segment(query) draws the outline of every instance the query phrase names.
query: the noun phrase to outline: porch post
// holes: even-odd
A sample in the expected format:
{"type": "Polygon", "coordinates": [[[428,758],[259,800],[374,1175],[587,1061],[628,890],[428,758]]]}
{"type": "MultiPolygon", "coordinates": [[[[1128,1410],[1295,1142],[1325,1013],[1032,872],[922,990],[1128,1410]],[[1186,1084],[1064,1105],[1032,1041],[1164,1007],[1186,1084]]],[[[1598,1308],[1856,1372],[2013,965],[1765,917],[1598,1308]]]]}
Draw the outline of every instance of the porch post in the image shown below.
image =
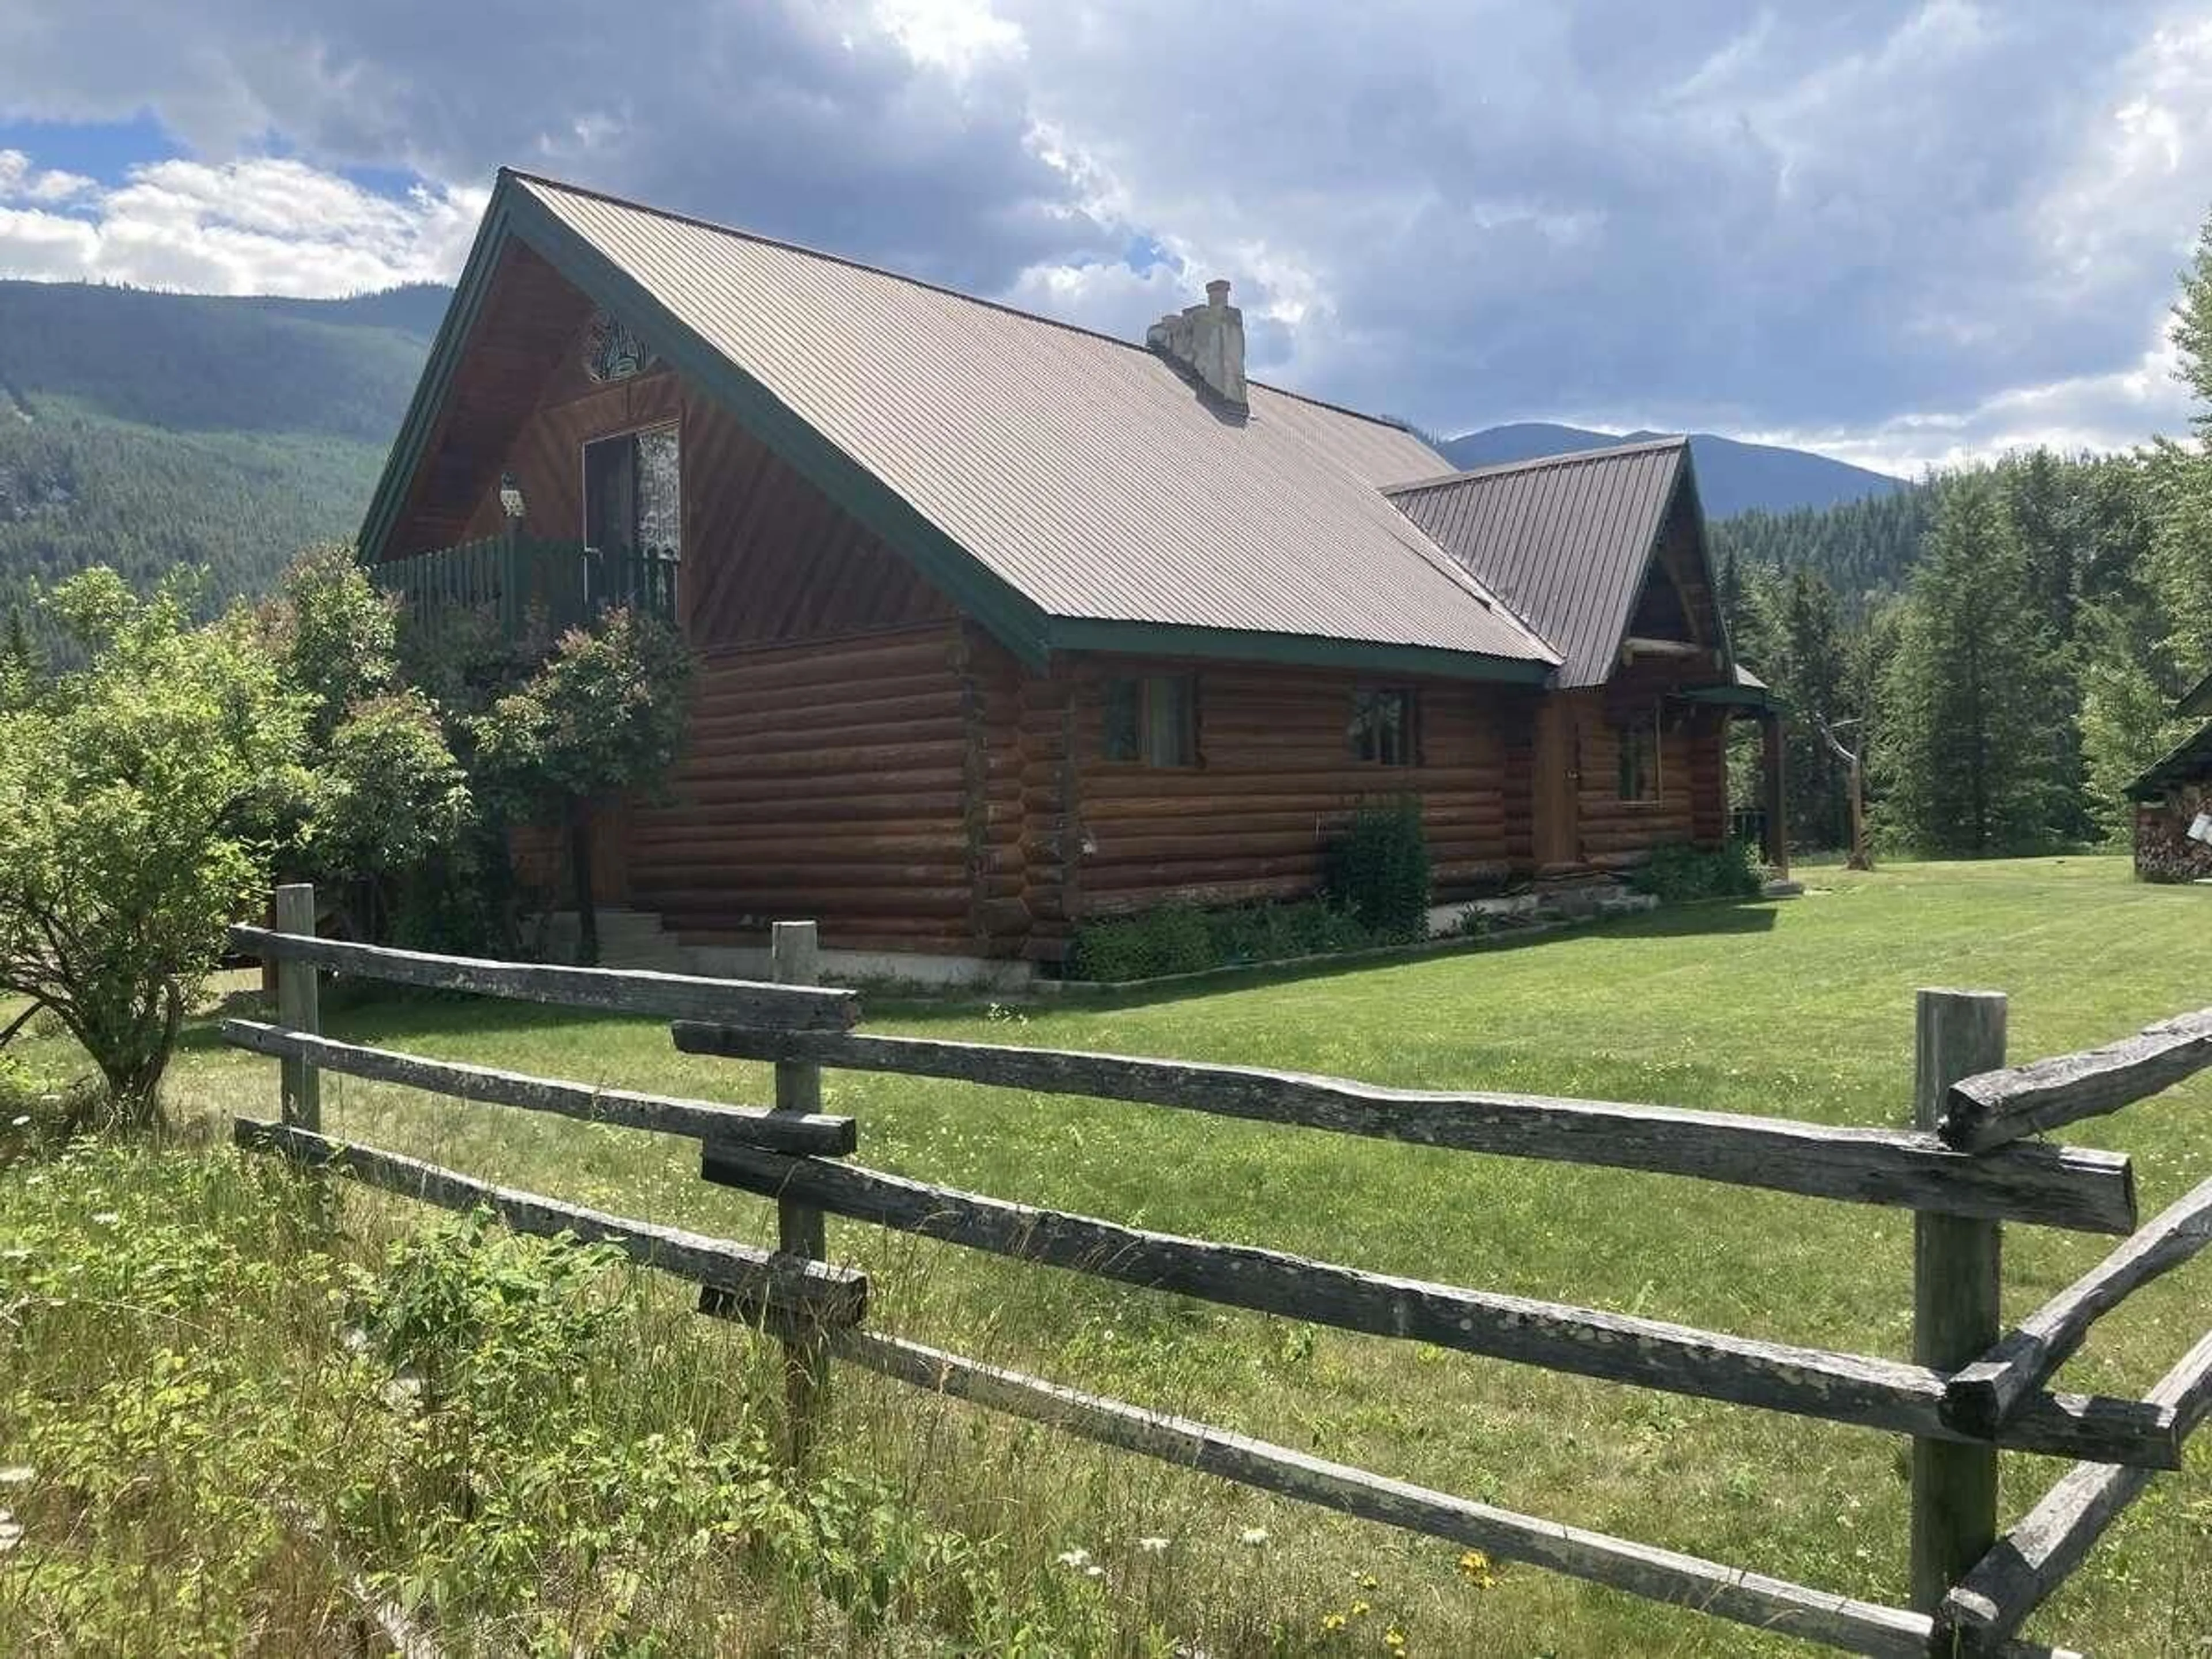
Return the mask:
{"type": "Polygon", "coordinates": [[[1765,858],[1783,880],[1789,878],[1788,836],[1785,818],[1785,744],[1782,715],[1777,709],[1761,711],[1765,812],[1765,858]]]}

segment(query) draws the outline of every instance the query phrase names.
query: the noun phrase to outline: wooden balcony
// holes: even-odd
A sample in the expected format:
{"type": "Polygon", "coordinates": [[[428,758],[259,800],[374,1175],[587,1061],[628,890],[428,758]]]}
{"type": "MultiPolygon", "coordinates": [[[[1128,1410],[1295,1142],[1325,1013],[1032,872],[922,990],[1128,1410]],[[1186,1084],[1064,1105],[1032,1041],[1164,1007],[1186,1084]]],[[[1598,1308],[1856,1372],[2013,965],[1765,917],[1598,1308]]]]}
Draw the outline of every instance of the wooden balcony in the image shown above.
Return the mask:
{"type": "Polygon", "coordinates": [[[379,587],[398,595],[410,612],[421,620],[467,611],[494,617],[507,639],[520,639],[526,632],[557,635],[572,627],[587,626],[610,608],[626,606],[676,625],[678,558],[674,553],[656,549],[598,549],[579,542],[500,535],[381,562],[369,568],[369,577],[379,587]]]}

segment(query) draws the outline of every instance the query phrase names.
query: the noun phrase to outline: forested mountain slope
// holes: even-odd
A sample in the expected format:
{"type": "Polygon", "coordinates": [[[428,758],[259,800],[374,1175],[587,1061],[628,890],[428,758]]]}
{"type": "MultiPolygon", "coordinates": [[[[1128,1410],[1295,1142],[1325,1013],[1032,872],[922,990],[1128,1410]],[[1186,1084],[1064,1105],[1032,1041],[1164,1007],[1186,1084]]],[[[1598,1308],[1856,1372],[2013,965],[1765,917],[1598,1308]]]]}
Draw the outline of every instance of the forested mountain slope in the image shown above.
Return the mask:
{"type": "Polygon", "coordinates": [[[354,532],[449,295],[427,285],[343,301],[208,297],[77,284],[0,282],[0,608],[93,562],[107,562],[142,586],[182,562],[209,567],[211,599],[259,591],[302,544],[354,532]]]}

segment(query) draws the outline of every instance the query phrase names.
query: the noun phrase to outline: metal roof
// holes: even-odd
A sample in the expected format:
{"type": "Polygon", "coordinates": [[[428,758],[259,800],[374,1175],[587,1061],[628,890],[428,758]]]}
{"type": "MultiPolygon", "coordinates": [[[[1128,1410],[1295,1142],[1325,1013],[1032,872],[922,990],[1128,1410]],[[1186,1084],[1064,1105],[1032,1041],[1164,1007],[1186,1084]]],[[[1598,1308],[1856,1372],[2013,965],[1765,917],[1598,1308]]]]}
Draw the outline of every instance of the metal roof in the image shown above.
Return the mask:
{"type": "Polygon", "coordinates": [[[1563,656],[1557,683],[1562,688],[1600,684],[1607,678],[1668,510],[1689,465],[1686,438],[1670,438],[1535,460],[1498,465],[1390,487],[1396,507],[1482,579],[1563,656]]]}
{"type": "MultiPolygon", "coordinates": [[[[1277,635],[1294,658],[1297,641],[1364,642],[1486,658],[1538,676],[1558,658],[1476,575],[1398,511],[1380,488],[1432,474],[1446,463],[1405,429],[1255,383],[1245,414],[1204,396],[1171,364],[1142,347],[835,258],[522,174],[501,179],[642,292],[641,298],[735,369],[769,415],[796,419],[883,485],[1044,617],[1047,638],[1098,648],[1173,650],[1179,628],[1218,644],[1233,635],[1277,635]]],[[[605,274],[568,248],[572,274],[604,279],[605,274]]],[[[516,209],[517,231],[537,246],[532,214],[516,209]]],[[[652,346],[667,354],[649,319],[631,318],[652,346]]]]}
{"type": "Polygon", "coordinates": [[[2126,786],[2124,794],[2128,799],[2139,801],[2156,800],[2174,785],[2212,781],[2212,723],[2207,723],[2126,786]]]}
{"type": "Polygon", "coordinates": [[[2212,672],[2208,674],[2184,693],[2173,712],[2177,717],[2212,714],[2212,672]]]}

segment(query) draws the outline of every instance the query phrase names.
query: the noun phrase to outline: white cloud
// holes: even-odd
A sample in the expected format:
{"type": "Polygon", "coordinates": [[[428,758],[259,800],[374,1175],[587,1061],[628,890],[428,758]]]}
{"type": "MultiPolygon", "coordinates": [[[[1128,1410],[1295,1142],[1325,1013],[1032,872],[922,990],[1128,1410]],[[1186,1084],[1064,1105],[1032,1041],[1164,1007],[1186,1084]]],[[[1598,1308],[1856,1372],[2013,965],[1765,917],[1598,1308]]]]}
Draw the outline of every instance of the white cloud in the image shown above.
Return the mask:
{"type": "Polygon", "coordinates": [[[82,175],[58,169],[41,170],[34,167],[28,155],[18,149],[0,149],[0,202],[25,201],[40,204],[62,203],[87,193],[95,187],[95,181],[82,175]]]}
{"type": "Polygon", "coordinates": [[[1024,38],[1018,26],[996,14],[988,0],[874,0],[873,20],[896,40],[916,63],[963,76],[985,64],[1020,58],[1024,38]]]}
{"type": "Polygon", "coordinates": [[[2006,389],[1966,408],[1896,414],[1865,428],[1800,428],[1746,432],[1737,434],[1756,441],[1808,448],[1896,476],[1916,477],[1927,470],[1994,460],[2008,453],[2041,447],[2063,453],[2126,450],[2157,434],[2177,434],[2185,431],[2191,411],[2187,392],[2178,379],[2179,353],[2163,332],[2132,364],[2114,370],[2006,389]]]}
{"type": "Polygon", "coordinates": [[[120,186],[104,189],[86,179],[63,191],[43,181],[75,176],[38,172],[19,151],[0,151],[0,201],[15,196],[55,205],[0,210],[0,276],[100,281],[207,293],[332,296],[421,281],[450,281],[457,275],[487,197],[482,191],[418,186],[399,199],[384,196],[292,159],[260,158],[215,165],[173,159],[135,167],[120,186]]]}

